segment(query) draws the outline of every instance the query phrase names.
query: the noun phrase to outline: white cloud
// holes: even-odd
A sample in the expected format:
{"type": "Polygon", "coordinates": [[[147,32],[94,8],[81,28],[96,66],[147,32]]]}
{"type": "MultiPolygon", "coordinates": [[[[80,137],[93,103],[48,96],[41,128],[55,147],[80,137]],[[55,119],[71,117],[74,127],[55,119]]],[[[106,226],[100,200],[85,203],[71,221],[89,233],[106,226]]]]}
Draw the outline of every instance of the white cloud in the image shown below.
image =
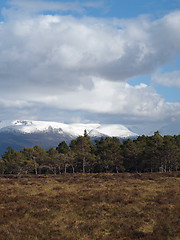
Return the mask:
{"type": "MultiPolygon", "coordinates": [[[[14,108],[27,107],[34,117],[40,109],[51,109],[49,115],[55,116],[55,111],[82,111],[97,114],[110,114],[135,119],[155,120],[175,117],[179,114],[180,104],[168,103],[150,87],[145,84],[138,85],[134,87],[125,82],[129,79],[145,75],[152,75],[166,63],[171,62],[175,52],[180,55],[180,11],[173,12],[158,20],[152,20],[144,16],[134,19],[125,20],[113,19],[108,20],[84,17],[76,18],[72,16],[50,15],[30,15],[26,13],[16,18],[17,12],[11,9],[11,17],[5,22],[0,25],[0,89],[1,99],[0,104],[1,108],[10,107],[10,102],[14,108]]],[[[34,6],[34,1],[21,1],[13,0],[10,4],[21,9],[29,7],[33,11],[42,11],[46,9],[54,10],[55,9],[81,11],[87,6],[72,2],[68,4],[63,4],[38,1],[34,6]]],[[[170,84],[171,77],[171,85],[179,86],[179,70],[174,73],[161,75],[155,78],[162,84],[170,84]]]]}
{"type": "Polygon", "coordinates": [[[179,51],[180,34],[178,30],[180,26],[179,22],[180,12],[176,12],[153,22],[144,17],[142,17],[132,20],[125,20],[118,23],[121,29],[117,28],[117,21],[113,24],[109,21],[95,19],[85,18],[78,19],[74,17],[45,15],[23,18],[24,19],[6,22],[0,26],[0,44],[1,50],[0,63],[1,67],[0,72],[9,83],[12,79],[16,79],[16,83],[22,85],[22,81],[31,85],[31,82],[36,82],[37,86],[43,82],[49,87],[48,83],[64,88],[69,87],[74,88],[82,84],[86,88],[92,85],[92,78],[97,77],[104,78],[110,81],[123,81],[138,76],[151,74],[165,63],[172,60],[175,51],[179,51]]]}
{"type": "Polygon", "coordinates": [[[22,100],[18,100],[12,99],[14,100],[6,99],[1,99],[0,97],[0,106],[6,108],[10,108],[14,107],[15,108],[22,109],[26,107],[31,107],[34,105],[29,101],[22,100]]]}
{"type": "Polygon", "coordinates": [[[172,71],[174,72],[163,73],[165,74],[157,73],[152,77],[152,80],[162,85],[169,86],[167,87],[173,86],[180,87],[180,71],[172,71]]]}
{"type": "MultiPolygon", "coordinates": [[[[129,118],[128,121],[135,119],[152,122],[157,121],[164,121],[168,118],[175,118],[180,115],[180,103],[166,103],[162,97],[151,87],[146,85],[147,84],[142,83],[133,87],[129,84],[124,82],[112,82],[97,78],[94,78],[93,81],[94,86],[92,89],[88,89],[80,88],[73,91],[65,91],[58,94],[48,94],[45,92],[40,92],[40,94],[36,92],[27,92],[21,93],[21,97],[24,101],[16,101],[17,95],[11,97],[11,101],[8,100],[0,101],[0,104],[4,106],[9,107],[16,106],[14,107],[19,108],[28,107],[29,109],[43,107],[51,110],[56,109],[56,112],[63,110],[66,111],[78,111],[78,115],[82,111],[92,115],[101,114],[108,114],[110,119],[114,115],[125,118],[125,116],[129,118]],[[12,103],[12,106],[9,104],[12,103]]],[[[77,116],[73,117],[77,119],[77,116]]]]}
{"type": "Polygon", "coordinates": [[[68,94],[66,93],[60,96],[57,100],[57,106],[63,108],[64,105],[66,109],[83,110],[87,110],[93,112],[110,114],[114,114],[125,115],[132,117],[137,117],[153,121],[159,119],[164,119],[170,116],[176,115],[180,115],[180,103],[166,103],[162,97],[151,87],[144,84],[137,85],[133,87],[127,83],[114,83],[100,79],[94,79],[94,87],[91,91],[85,90],[80,90],[76,92],[68,94]]]}
{"type": "Polygon", "coordinates": [[[62,12],[65,11],[73,11],[83,13],[86,7],[94,8],[97,8],[102,7],[102,2],[99,1],[95,2],[89,1],[85,1],[81,3],[78,1],[61,2],[53,1],[50,2],[42,0],[30,0],[32,1],[26,0],[10,0],[9,3],[10,6],[17,10],[19,10],[28,12],[32,12],[51,11],[58,11],[58,10],[62,12]]]}

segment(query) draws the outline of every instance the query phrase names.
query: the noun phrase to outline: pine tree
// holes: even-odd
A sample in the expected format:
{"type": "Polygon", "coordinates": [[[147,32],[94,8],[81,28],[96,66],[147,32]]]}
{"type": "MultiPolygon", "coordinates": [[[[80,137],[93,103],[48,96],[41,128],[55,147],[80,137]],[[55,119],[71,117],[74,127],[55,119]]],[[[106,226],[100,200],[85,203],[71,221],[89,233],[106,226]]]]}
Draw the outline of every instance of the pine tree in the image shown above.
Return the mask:
{"type": "Polygon", "coordinates": [[[124,162],[124,166],[126,171],[134,172],[138,172],[139,170],[139,164],[138,162],[139,152],[136,142],[131,140],[132,139],[127,139],[129,140],[124,141],[122,149],[123,149],[124,162]]]}
{"type": "Polygon", "coordinates": [[[180,150],[175,143],[174,138],[171,136],[165,136],[163,140],[164,140],[163,143],[161,150],[162,156],[161,154],[162,160],[162,162],[164,171],[176,171],[178,169],[179,165],[180,154],[180,150]]]}
{"type": "Polygon", "coordinates": [[[123,163],[123,159],[121,147],[121,143],[119,139],[115,137],[112,138],[108,137],[106,138],[101,138],[100,140],[96,140],[96,155],[99,156],[99,170],[105,172],[119,172],[124,170],[123,163]]]}
{"type": "Polygon", "coordinates": [[[80,136],[76,138],[77,139],[71,141],[70,146],[71,150],[75,153],[76,163],[78,170],[81,170],[78,168],[81,168],[83,173],[92,171],[94,162],[95,160],[95,156],[93,153],[94,146],[89,137],[86,130],[84,132],[84,136],[80,136]]]}
{"type": "Polygon", "coordinates": [[[59,144],[57,148],[56,146],[56,150],[60,153],[64,153],[63,154],[70,152],[70,150],[66,142],[64,141],[60,143],[59,144]]]}
{"type": "Polygon", "coordinates": [[[60,173],[59,169],[62,164],[60,160],[60,156],[59,152],[55,149],[54,148],[50,148],[47,152],[47,161],[46,163],[47,167],[51,170],[49,171],[53,172],[55,175],[57,172],[60,173]]]}
{"type": "Polygon", "coordinates": [[[25,157],[22,153],[17,151],[10,147],[8,147],[6,152],[2,155],[2,159],[4,162],[4,164],[3,164],[5,168],[7,173],[14,174],[28,173],[26,168],[27,162],[25,157]]]}

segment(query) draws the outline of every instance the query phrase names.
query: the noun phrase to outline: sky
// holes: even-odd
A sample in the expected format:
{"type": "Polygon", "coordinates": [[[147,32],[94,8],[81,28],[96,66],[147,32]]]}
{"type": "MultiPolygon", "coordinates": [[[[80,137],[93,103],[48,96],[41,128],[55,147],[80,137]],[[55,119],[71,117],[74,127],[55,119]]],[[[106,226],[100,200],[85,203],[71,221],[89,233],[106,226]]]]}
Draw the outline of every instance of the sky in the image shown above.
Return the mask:
{"type": "Polygon", "coordinates": [[[180,0],[82,0],[73,1],[69,0],[1,0],[0,5],[0,120],[13,120],[18,119],[58,121],[58,122],[71,123],[77,122],[90,123],[122,124],[139,133],[153,132],[164,126],[175,134],[180,134],[180,0]]]}

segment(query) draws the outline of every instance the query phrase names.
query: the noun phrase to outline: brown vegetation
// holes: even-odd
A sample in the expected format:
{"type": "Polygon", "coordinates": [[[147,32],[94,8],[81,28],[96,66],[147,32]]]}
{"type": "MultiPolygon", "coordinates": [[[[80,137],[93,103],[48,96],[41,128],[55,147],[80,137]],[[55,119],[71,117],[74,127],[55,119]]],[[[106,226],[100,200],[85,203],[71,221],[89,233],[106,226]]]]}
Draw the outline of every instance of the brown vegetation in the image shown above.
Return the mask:
{"type": "Polygon", "coordinates": [[[60,176],[54,175],[26,175],[22,176],[10,175],[1,175],[0,180],[0,239],[5,240],[46,240],[109,240],[128,240],[132,239],[153,240],[180,240],[180,173],[176,172],[174,173],[144,173],[140,175],[127,173],[117,174],[64,174],[60,176]]]}

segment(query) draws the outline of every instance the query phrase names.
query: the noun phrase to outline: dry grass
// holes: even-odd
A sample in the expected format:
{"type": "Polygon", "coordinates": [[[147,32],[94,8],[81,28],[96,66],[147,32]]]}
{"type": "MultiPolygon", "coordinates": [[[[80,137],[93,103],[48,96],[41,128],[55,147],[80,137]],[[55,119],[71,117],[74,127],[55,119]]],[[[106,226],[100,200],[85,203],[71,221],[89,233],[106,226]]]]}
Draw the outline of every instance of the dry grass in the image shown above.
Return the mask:
{"type": "Polygon", "coordinates": [[[162,174],[158,173],[137,175],[124,173],[126,174],[70,174],[59,176],[0,176],[0,239],[5,240],[64,240],[109,240],[113,239],[124,240],[135,239],[150,240],[180,240],[180,173],[172,173],[162,174]]]}

